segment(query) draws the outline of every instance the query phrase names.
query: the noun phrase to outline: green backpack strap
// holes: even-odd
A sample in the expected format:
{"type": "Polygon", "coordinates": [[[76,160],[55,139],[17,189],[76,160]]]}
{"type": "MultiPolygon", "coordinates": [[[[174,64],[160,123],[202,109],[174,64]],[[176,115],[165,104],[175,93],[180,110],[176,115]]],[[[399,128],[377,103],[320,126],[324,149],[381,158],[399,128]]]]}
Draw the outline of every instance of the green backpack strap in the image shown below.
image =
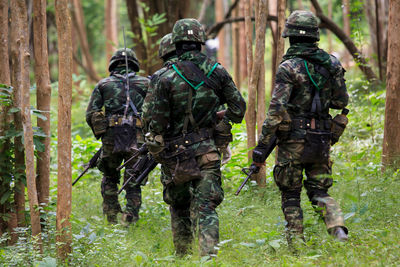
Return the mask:
{"type": "MultiPolygon", "coordinates": [[[[172,66],[176,73],[187,83],[195,90],[197,90],[200,86],[204,84],[204,81],[202,81],[198,84],[196,86],[191,83],[179,70],[176,65],[177,64],[172,64],[172,66]]],[[[209,78],[213,72],[219,64],[220,63],[215,63],[212,68],[205,77],[209,78]]]]}

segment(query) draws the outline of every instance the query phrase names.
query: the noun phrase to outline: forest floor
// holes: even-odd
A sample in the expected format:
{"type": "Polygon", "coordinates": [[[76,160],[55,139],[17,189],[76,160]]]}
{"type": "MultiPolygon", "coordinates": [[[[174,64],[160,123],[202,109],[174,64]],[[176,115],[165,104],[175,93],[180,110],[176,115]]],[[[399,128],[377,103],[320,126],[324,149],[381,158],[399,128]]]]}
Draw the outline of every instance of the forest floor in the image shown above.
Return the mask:
{"type": "MultiPolygon", "coordinates": [[[[400,259],[400,211],[399,207],[400,173],[391,171],[381,172],[381,145],[383,137],[384,107],[385,95],[384,91],[370,91],[361,80],[354,80],[350,85],[351,98],[349,119],[350,123],[339,143],[334,146],[332,152],[334,185],[329,192],[341,205],[349,232],[349,241],[345,243],[338,242],[329,236],[323,223],[314,212],[304,192],[302,198],[306,243],[299,251],[298,255],[293,255],[288,248],[284,234],[285,223],[281,208],[279,192],[272,178],[274,154],[267,160],[267,184],[265,188],[259,188],[253,183],[249,183],[237,197],[233,194],[245,176],[239,171],[247,164],[245,124],[235,125],[234,130],[235,141],[231,145],[233,152],[233,159],[222,169],[225,198],[217,210],[220,218],[220,240],[218,257],[209,261],[199,256],[197,241],[193,247],[193,254],[182,258],[175,257],[170,226],[170,217],[168,207],[162,200],[162,187],[159,181],[160,173],[157,169],[151,174],[147,185],[142,188],[143,204],[140,213],[140,220],[134,225],[127,228],[120,225],[108,225],[102,214],[100,188],[101,174],[96,170],[92,170],[73,187],[72,214],[71,219],[73,235],[73,251],[69,261],[70,266],[316,266],[398,266],[400,259]]],[[[52,204],[46,213],[49,223],[44,234],[44,256],[38,256],[32,249],[32,241],[22,238],[16,246],[0,248],[0,265],[9,266],[56,266],[54,234],[56,181],[52,181],[52,204]]],[[[88,160],[100,145],[91,138],[85,138],[75,135],[73,142],[73,179],[77,177],[83,162],[88,160]]],[[[124,204],[124,192],[120,197],[120,201],[124,204]]],[[[21,229],[21,236],[28,230],[21,229]]]]}

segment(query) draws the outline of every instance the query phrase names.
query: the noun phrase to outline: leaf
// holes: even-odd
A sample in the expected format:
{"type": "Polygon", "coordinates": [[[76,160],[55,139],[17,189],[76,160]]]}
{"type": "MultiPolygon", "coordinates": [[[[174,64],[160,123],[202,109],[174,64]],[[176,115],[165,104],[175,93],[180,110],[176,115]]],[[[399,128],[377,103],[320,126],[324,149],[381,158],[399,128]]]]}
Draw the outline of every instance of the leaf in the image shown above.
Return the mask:
{"type": "Polygon", "coordinates": [[[11,113],[16,113],[20,111],[20,109],[16,107],[11,108],[8,112],[11,113]]]}
{"type": "Polygon", "coordinates": [[[270,241],[268,243],[272,248],[276,249],[280,248],[281,244],[280,246],[280,240],[278,239],[270,241]]]}
{"type": "Polygon", "coordinates": [[[49,257],[45,257],[42,261],[36,263],[39,265],[34,264],[36,265],[34,266],[43,267],[56,267],[57,265],[57,260],[54,258],[47,256],[49,257]]]}
{"type": "Polygon", "coordinates": [[[10,190],[6,191],[3,195],[0,200],[0,204],[4,204],[9,198],[11,194],[11,192],[13,191],[10,190]]]}
{"type": "Polygon", "coordinates": [[[344,220],[346,220],[354,216],[355,214],[355,212],[351,212],[344,215],[344,220]]]}
{"type": "Polygon", "coordinates": [[[33,110],[32,115],[34,115],[39,118],[45,121],[47,120],[47,117],[43,115],[39,112],[35,111],[34,112],[33,110]]]}

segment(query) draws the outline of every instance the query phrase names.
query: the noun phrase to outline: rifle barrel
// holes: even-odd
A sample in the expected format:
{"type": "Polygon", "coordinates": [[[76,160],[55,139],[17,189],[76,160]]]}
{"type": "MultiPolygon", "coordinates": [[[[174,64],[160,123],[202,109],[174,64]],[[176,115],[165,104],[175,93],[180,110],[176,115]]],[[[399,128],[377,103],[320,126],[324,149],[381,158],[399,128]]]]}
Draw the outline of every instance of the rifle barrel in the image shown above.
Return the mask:
{"type": "Polygon", "coordinates": [[[73,181],[72,186],[74,186],[85,173],[90,169],[90,165],[88,165],[80,175],[73,181]]]}
{"type": "Polygon", "coordinates": [[[252,169],[247,175],[246,179],[245,179],[235,193],[236,196],[239,195],[239,194],[243,188],[244,186],[250,178],[254,172],[252,169]]]}

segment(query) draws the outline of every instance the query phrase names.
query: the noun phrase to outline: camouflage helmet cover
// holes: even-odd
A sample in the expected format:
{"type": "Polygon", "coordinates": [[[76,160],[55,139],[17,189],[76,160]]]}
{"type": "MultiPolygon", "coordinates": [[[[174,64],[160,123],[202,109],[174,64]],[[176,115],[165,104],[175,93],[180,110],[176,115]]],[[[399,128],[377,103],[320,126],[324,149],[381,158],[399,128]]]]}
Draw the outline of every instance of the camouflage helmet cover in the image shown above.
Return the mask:
{"type": "MultiPolygon", "coordinates": [[[[121,48],[114,52],[114,53],[110,60],[109,66],[108,69],[110,72],[118,65],[122,62],[125,63],[125,48],[121,48]]],[[[139,63],[135,53],[132,49],[128,48],[126,48],[126,53],[127,57],[128,65],[132,67],[135,72],[139,72],[139,63]]]]}
{"type": "Polygon", "coordinates": [[[186,18],[188,19],[182,19],[177,21],[175,24],[173,28],[172,35],[172,39],[173,43],[177,43],[183,41],[189,41],[198,42],[204,44],[206,39],[205,32],[200,22],[195,19],[191,18],[186,18]]]}
{"type": "Polygon", "coordinates": [[[161,39],[159,47],[159,58],[162,58],[168,54],[175,51],[176,50],[175,45],[172,41],[172,33],[170,33],[166,35],[161,39]]]}
{"type": "Polygon", "coordinates": [[[284,30],[282,34],[284,38],[293,36],[306,37],[310,37],[316,39],[317,41],[320,39],[319,36],[318,21],[316,17],[312,12],[308,11],[301,10],[297,10],[292,12],[288,18],[287,18],[284,30]]]}

